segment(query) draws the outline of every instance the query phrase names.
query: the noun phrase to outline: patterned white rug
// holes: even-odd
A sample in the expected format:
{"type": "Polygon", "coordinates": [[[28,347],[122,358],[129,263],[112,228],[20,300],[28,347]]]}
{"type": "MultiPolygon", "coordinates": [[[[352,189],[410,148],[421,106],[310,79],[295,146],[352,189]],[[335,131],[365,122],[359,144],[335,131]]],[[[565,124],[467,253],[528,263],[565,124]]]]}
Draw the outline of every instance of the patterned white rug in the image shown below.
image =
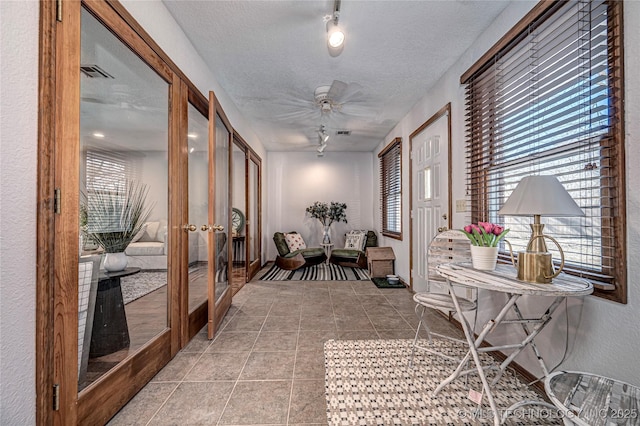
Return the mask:
{"type": "Polygon", "coordinates": [[[123,297],[123,301],[125,305],[150,293],[166,285],[167,283],[167,271],[161,272],[141,272],[137,274],[121,278],[121,288],[123,297]]]}
{"type": "MultiPolygon", "coordinates": [[[[417,350],[413,369],[408,366],[411,350],[412,340],[328,340],[324,345],[325,363],[325,377],[328,424],[333,426],[344,425],[465,425],[494,424],[487,398],[483,398],[481,410],[468,397],[470,389],[481,391],[482,386],[477,374],[470,374],[467,388],[464,378],[459,378],[449,385],[436,396],[431,396],[437,385],[453,371],[458,364],[417,350]]],[[[518,380],[512,373],[507,372],[494,388],[493,397],[499,409],[503,410],[515,403],[524,400],[541,400],[537,393],[518,380]]],[[[536,406],[521,409],[507,420],[506,425],[545,425],[562,424],[556,411],[536,406]]],[[[448,341],[434,340],[440,351],[456,356],[460,356],[461,350],[448,341]]]]}
{"type": "Polygon", "coordinates": [[[358,268],[346,267],[330,263],[328,264],[323,263],[292,271],[284,270],[274,264],[260,279],[264,281],[279,281],[292,280],[296,281],[300,280],[311,281],[365,281],[370,279],[366,270],[358,268]]]}

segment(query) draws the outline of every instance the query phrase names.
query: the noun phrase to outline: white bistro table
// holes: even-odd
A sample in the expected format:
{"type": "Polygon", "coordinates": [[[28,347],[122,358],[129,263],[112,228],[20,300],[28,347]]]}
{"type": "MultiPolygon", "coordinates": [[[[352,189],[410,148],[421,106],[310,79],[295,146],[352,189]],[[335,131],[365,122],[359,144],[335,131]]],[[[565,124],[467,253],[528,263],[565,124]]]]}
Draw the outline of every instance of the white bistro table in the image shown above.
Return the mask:
{"type": "Polygon", "coordinates": [[[593,293],[593,286],[587,280],[562,273],[549,284],[534,284],[517,279],[517,272],[512,265],[498,265],[494,271],[475,270],[470,263],[449,263],[438,265],[436,271],[445,278],[458,313],[465,337],[469,345],[469,350],[455,371],[435,389],[436,394],[446,386],[460,376],[477,372],[483,385],[483,390],[486,395],[494,417],[494,424],[499,426],[501,419],[491,392],[491,387],[498,382],[508,365],[528,346],[532,348],[546,377],[549,373],[543,358],[533,340],[549,322],[554,312],[566,297],[587,295],[593,293]],[[475,339],[473,329],[461,310],[456,294],[453,288],[454,283],[469,287],[508,294],[508,299],[498,313],[484,325],[475,339]],[[500,324],[521,324],[526,337],[522,341],[496,346],[480,347],[487,334],[500,324]],[[550,298],[550,303],[546,309],[535,318],[524,318],[517,304],[518,299],[524,295],[544,296],[550,298]],[[495,366],[482,366],[478,352],[495,352],[504,350],[513,350],[498,367],[498,371],[490,386],[483,370],[495,366]],[[475,362],[475,368],[464,370],[470,358],[475,362]],[[515,318],[506,319],[510,311],[515,312],[515,318]]]}

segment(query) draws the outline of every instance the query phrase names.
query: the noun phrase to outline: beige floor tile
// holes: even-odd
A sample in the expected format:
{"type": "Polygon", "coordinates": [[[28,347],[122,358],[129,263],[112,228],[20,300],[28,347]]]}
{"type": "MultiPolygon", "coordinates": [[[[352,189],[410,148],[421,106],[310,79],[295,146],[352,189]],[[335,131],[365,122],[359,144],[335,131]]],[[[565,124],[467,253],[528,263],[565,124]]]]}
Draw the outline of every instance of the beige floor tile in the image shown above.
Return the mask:
{"type": "Polygon", "coordinates": [[[326,401],[324,387],[324,379],[320,380],[294,380],[291,398],[291,405],[289,411],[289,423],[322,424],[326,421],[326,401]]]}
{"type": "Polygon", "coordinates": [[[108,424],[110,426],[123,426],[146,425],[151,418],[162,405],[169,396],[177,387],[178,383],[149,383],[126,405],[116,414],[108,424]]]}
{"type": "Polygon", "coordinates": [[[233,389],[235,382],[231,381],[225,382],[219,381],[215,382],[206,382],[182,383],[178,387],[152,419],[150,424],[155,426],[176,425],[213,425],[217,423],[233,389]]]}
{"type": "Polygon", "coordinates": [[[213,342],[209,347],[206,352],[249,352],[255,343],[259,333],[258,331],[224,331],[224,330],[218,334],[213,342]]]}
{"type": "Polygon", "coordinates": [[[300,316],[277,316],[269,315],[266,319],[264,324],[263,331],[298,331],[300,323],[300,316]]]}
{"type": "Polygon", "coordinates": [[[293,376],[294,364],[296,356],[295,351],[289,352],[251,352],[239,378],[241,380],[264,380],[291,379],[293,376]]]}
{"type": "Polygon", "coordinates": [[[277,332],[265,331],[263,330],[258,337],[253,350],[256,351],[296,351],[298,336],[298,331],[284,332],[277,332]]]}
{"type": "Polygon", "coordinates": [[[200,353],[180,352],[152,379],[152,382],[173,381],[181,381],[195,364],[201,355],[200,353]]]}
{"type": "Polygon", "coordinates": [[[295,365],[294,379],[324,379],[325,374],[324,363],[324,351],[314,350],[312,351],[297,351],[295,365]]]}
{"type": "Polygon", "coordinates": [[[338,339],[338,334],[333,330],[312,330],[299,333],[298,340],[298,345],[297,347],[298,351],[323,350],[324,346],[324,342],[331,339],[338,339]]]}
{"type": "Polygon", "coordinates": [[[225,380],[237,380],[248,357],[249,353],[237,352],[231,352],[227,353],[204,353],[184,379],[186,381],[202,381],[225,380]]]}
{"type": "Polygon", "coordinates": [[[279,424],[286,424],[290,400],[292,380],[284,381],[238,381],[235,387],[219,423],[221,425],[279,424]]]}

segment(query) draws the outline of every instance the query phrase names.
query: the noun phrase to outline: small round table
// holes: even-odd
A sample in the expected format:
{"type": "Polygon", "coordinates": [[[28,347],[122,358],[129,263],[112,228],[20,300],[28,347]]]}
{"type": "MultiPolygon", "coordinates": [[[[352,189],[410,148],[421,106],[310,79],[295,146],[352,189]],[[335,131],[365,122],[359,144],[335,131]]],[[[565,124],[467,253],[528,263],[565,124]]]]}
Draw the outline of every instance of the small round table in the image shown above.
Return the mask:
{"type": "Polygon", "coordinates": [[[553,404],[562,412],[565,425],[577,425],[581,426],[602,425],[606,426],[615,425],[640,425],[640,388],[620,381],[588,373],[569,371],[558,371],[547,376],[545,380],[545,390],[553,404]]]}
{"type": "Polygon", "coordinates": [[[129,347],[130,341],[121,287],[121,278],[139,273],[142,269],[131,267],[121,271],[109,272],[101,270],[98,277],[98,287],[97,291],[90,348],[90,358],[101,357],[129,347]]]}
{"type": "Polygon", "coordinates": [[[327,258],[326,261],[326,265],[327,263],[328,265],[331,254],[332,248],[335,245],[332,243],[321,243],[320,246],[324,248],[325,254],[327,258]]]}

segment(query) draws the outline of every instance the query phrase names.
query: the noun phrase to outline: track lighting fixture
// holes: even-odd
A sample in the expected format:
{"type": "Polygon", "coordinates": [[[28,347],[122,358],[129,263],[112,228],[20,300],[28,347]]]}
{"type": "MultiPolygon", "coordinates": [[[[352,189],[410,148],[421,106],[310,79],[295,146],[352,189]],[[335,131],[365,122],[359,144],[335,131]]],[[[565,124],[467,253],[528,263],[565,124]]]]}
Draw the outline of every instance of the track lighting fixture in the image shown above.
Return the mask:
{"type": "Polygon", "coordinates": [[[345,35],[343,30],[338,25],[340,10],[340,6],[341,0],[335,0],[333,11],[327,22],[327,36],[328,48],[330,55],[334,57],[339,55],[342,51],[344,47],[345,35]]]}
{"type": "Polygon", "coordinates": [[[326,144],[329,138],[329,134],[326,133],[325,126],[323,125],[322,124],[320,128],[317,132],[319,137],[319,143],[322,144],[326,144]]]}

